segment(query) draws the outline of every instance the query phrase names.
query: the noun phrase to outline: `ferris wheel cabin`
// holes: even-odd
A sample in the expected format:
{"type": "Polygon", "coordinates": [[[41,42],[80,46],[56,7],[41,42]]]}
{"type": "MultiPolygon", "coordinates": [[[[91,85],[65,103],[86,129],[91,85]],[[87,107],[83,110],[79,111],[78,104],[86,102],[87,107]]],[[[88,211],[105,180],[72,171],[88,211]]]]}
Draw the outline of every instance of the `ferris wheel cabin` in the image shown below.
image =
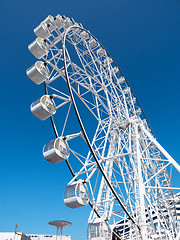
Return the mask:
{"type": "Polygon", "coordinates": [[[90,38],[89,45],[92,49],[93,48],[96,46],[97,42],[96,40],[92,38],[91,40],[90,38]]]}
{"type": "Polygon", "coordinates": [[[43,155],[46,160],[54,164],[55,164],[64,160],[67,160],[69,156],[69,148],[67,142],[61,137],[54,139],[46,144],[43,149],[43,155]]]}
{"type": "Polygon", "coordinates": [[[47,24],[44,22],[40,23],[34,30],[34,32],[36,36],[44,39],[48,39],[49,38],[51,34],[47,24]]]}
{"type": "Polygon", "coordinates": [[[87,238],[89,240],[107,240],[111,239],[111,230],[109,226],[106,222],[99,218],[100,219],[96,219],[93,223],[89,223],[88,225],[87,238]]]}
{"type": "Polygon", "coordinates": [[[63,28],[63,21],[61,16],[59,15],[58,14],[55,18],[50,15],[47,18],[37,26],[34,30],[35,35],[43,39],[47,39],[51,36],[51,32],[56,29],[58,29],[59,30],[62,26],[63,28]]]}
{"type": "Polygon", "coordinates": [[[84,39],[88,39],[89,38],[89,34],[85,31],[84,30],[81,34],[82,38],[84,39]]]}
{"type": "Polygon", "coordinates": [[[68,28],[73,25],[72,20],[71,22],[70,18],[66,17],[66,19],[64,19],[64,24],[65,28],[68,28]]]}
{"type": "Polygon", "coordinates": [[[54,19],[56,26],[56,27],[59,31],[63,26],[63,20],[62,16],[58,14],[54,19]]]}
{"type": "Polygon", "coordinates": [[[35,84],[39,85],[46,80],[49,76],[49,72],[48,68],[44,62],[38,61],[26,71],[27,75],[35,84]]]}
{"type": "Polygon", "coordinates": [[[142,111],[140,107],[139,109],[136,110],[136,114],[139,115],[140,115],[142,111]]]}
{"type": "Polygon", "coordinates": [[[107,66],[113,62],[112,58],[108,57],[106,57],[104,61],[104,64],[107,66]]]}
{"type": "Polygon", "coordinates": [[[43,38],[37,37],[39,38],[34,39],[36,40],[34,41],[29,45],[28,46],[29,51],[38,59],[40,59],[47,54],[48,54],[48,46],[46,42],[43,38]]]}
{"type": "Polygon", "coordinates": [[[105,51],[104,49],[100,48],[97,50],[97,55],[101,56],[100,57],[104,56],[106,52],[105,51]]]}
{"type": "Polygon", "coordinates": [[[41,120],[44,120],[53,115],[56,113],[56,108],[54,100],[48,95],[43,95],[41,98],[32,103],[30,107],[31,111],[33,114],[34,115],[41,120]]]}
{"type": "Polygon", "coordinates": [[[85,206],[88,204],[89,200],[88,188],[87,188],[86,184],[81,181],[83,180],[79,180],[67,185],[64,192],[63,199],[64,197],[64,202],[66,206],[72,208],[76,208],[80,207],[85,206]]]}
{"type": "Polygon", "coordinates": [[[125,77],[124,76],[120,77],[117,81],[117,83],[121,84],[125,82],[125,77]]]}
{"type": "Polygon", "coordinates": [[[42,22],[46,23],[50,30],[51,31],[55,30],[56,26],[55,24],[54,17],[50,15],[42,22]]]}

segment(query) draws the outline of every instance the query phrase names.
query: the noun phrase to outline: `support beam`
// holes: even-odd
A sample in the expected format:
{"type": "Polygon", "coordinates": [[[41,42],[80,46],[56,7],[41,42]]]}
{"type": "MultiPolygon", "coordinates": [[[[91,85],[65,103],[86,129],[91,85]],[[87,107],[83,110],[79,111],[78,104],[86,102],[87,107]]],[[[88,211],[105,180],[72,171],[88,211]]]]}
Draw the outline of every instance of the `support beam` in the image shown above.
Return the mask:
{"type": "Polygon", "coordinates": [[[140,124],[142,125],[139,126],[141,130],[145,133],[152,142],[160,151],[169,161],[180,173],[180,166],[168,153],[157,141],[145,128],[144,125],[140,124]]]}

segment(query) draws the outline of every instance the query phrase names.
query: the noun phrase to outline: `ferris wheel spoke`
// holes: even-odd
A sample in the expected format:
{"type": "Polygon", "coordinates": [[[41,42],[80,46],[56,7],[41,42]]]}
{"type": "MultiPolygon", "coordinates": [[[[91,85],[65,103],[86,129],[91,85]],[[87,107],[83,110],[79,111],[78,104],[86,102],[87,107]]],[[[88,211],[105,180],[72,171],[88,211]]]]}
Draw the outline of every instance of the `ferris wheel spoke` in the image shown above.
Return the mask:
{"type": "Polygon", "coordinates": [[[102,75],[97,66],[96,63],[93,58],[91,53],[88,48],[86,51],[88,54],[84,55],[86,54],[81,54],[80,49],[79,50],[76,46],[76,50],[80,59],[82,65],[84,70],[88,76],[89,74],[93,79],[95,75],[96,79],[94,80],[101,85],[102,85],[103,81],[102,75]],[[86,55],[90,56],[91,62],[87,62],[85,58],[86,55]],[[88,73],[87,70],[89,69],[91,72],[88,73]],[[87,68],[88,66],[88,69],[87,68]]]}
{"type": "Polygon", "coordinates": [[[84,104],[90,111],[94,116],[97,120],[101,120],[96,115],[94,112],[93,110],[92,112],[92,107],[93,105],[93,109],[97,109],[103,113],[107,115],[109,110],[107,109],[103,102],[100,98],[99,96],[98,99],[100,103],[100,104],[97,105],[99,106],[95,105],[93,104],[95,103],[92,103],[83,98],[79,93],[78,95],[78,93],[72,86],[72,88],[74,92],[80,99],[84,104]],[[101,105],[103,108],[104,109],[99,108],[101,105]]]}
{"type": "MultiPolygon", "coordinates": [[[[101,105],[105,108],[106,111],[109,111],[106,107],[104,103],[105,98],[101,96],[101,97],[100,99],[100,95],[96,94],[96,90],[95,92],[91,87],[90,89],[88,83],[84,78],[84,76],[83,78],[81,74],[82,80],[83,81],[79,81],[79,77],[77,82],[77,78],[75,79],[74,80],[70,74],[69,78],[70,78],[72,82],[73,83],[71,84],[76,83],[83,88],[84,88],[88,91],[84,93],[83,91],[83,94],[80,94],[78,90],[78,92],[75,90],[77,95],[82,97],[83,95],[88,93],[90,92],[94,93],[92,94],[95,95],[97,101],[96,101],[98,105],[98,101],[99,101],[101,105]],[[84,84],[85,82],[85,86],[84,84]]],[[[99,104],[97,108],[99,111],[99,104]]]]}

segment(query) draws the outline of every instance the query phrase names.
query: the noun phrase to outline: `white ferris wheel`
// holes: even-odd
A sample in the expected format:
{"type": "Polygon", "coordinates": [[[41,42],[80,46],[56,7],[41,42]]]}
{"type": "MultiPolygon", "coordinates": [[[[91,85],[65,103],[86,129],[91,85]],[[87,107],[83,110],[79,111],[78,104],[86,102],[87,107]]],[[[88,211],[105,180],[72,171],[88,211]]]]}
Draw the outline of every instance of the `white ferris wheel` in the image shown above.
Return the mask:
{"type": "Polygon", "coordinates": [[[31,111],[37,118],[44,120],[50,117],[55,135],[55,139],[46,144],[43,149],[44,158],[54,164],[65,161],[72,175],[70,180],[64,191],[64,202],[67,207],[74,208],[90,205],[91,211],[88,222],[87,240],[131,239],[179,239],[179,224],[176,204],[180,199],[178,193],[180,189],[175,184],[173,177],[173,171],[180,171],[179,165],[156,140],[143,111],[135,95],[123,74],[110,55],[98,40],[80,24],[65,16],[58,15],[55,17],[49,16],[34,29],[37,38],[28,47],[31,53],[39,60],[27,70],[28,77],[38,85],[43,83],[45,87],[45,94],[31,105],[31,111]]]}

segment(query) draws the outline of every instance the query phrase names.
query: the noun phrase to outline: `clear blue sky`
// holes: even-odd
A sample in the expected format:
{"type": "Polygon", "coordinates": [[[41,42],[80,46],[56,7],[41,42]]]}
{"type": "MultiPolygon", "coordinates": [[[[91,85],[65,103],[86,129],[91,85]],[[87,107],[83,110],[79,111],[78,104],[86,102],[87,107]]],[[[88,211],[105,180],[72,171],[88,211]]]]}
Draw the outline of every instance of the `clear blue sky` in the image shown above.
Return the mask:
{"type": "MultiPolygon", "coordinates": [[[[157,139],[180,164],[180,126],[179,122],[180,116],[179,104],[180,78],[180,0],[114,0],[110,1],[104,0],[54,0],[50,1],[44,0],[35,1],[13,0],[9,1],[1,0],[0,11],[1,25],[0,29],[1,35],[0,39],[1,99],[0,103],[1,109],[1,120],[0,131],[1,135],[0,188],[0,231],[13,231],[16,223],[26,233],[55,233],[55,229],[47,225],[48,221],[55,219],[62,219],[71,221],[73,225],[64,231],[71,234],[73,240],[86,239],[86,233],[87,221],[90,211],[89,207],[73,210],[65,207],[62,198],[64,188],[70,179],[70,175],[64,163],[54,166],[45,161],[42,155],[42,148],[45,143],[54,138],[53,132],[49,120],[41,122],[32,115],[29,109],[30,104],[44,93],[42,86],[36,86],[26,75],[25,70],[33,64],[36,59],[28,52],[27,45],[35,39],[33,29],[49,14],[54,16],[58,14],[69,16],[82,23],[85,28],[91,31],[105,47],[114,59],[125,75],[139,100],[143,108],[157,139]]],[[[180,179],[177,174],[177,186],[180,179]]]]}

